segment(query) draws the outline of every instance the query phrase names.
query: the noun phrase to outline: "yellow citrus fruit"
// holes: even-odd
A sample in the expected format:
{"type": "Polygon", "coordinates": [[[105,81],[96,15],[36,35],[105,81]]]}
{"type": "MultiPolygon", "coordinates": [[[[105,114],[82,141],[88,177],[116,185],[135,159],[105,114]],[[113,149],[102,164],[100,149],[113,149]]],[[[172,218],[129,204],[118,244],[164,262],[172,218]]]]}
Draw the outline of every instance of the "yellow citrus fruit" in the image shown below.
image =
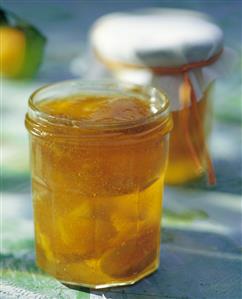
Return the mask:
{"type": "Polygon", "coordinates": [[[13,77],[17,75],[20,71],[24,62],[25,51],[26,47],[26,40],[24,32],[17,28],[13,27],[4,26],[0,28],[0,74],[9,77],[13,77]]]}

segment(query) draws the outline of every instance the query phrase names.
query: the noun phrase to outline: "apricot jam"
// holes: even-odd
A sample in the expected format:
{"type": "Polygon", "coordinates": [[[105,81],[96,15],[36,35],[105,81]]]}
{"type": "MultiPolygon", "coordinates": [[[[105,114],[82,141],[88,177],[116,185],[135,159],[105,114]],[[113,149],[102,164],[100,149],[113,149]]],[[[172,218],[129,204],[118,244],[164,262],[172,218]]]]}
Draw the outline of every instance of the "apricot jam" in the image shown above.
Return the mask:
{"type": "Polygon", "coordinates": [[[199,124],[197,121],[193,105],[190,106],[177,111],[172,111],[172,117],[174,125],[170,136],[169,157],[169,161],[165,177],[165,183],[173,185],[187,183],[200,177],[207,171],[206,158],[206,145],[212,126],[211,120],[212,120],[211,104],[210,97],[211,97],[212,85],[205,91],[201,100],[196,103],[196,108],[199,115],[199,124]],[[187,128],[189,136],[188,135],[189,140],[185,136],[185,130],[182,117],[181,116],[182,113],[187,113],[188,117],[187,128]],[[192,146],[193,151],[190,150],[192,146]],[[190,142],[190,147],[188,141],[190,142]]]}
{"type": "Polygon", "coordinates": [[[168,144],[168,136],[172,126],[166,97],[154,88],[143,88],[132,85],[71,81],[48,86],[37,91],[30,99],[28,112],[26,116],[26,126],[30,133],[32,176],[32,187],[35,227],[36,255],[38,266],[64,283],[95,288],[131,284],[156,270],[159,264],[160,228],[163,182],[167,162],[168,144]]]}

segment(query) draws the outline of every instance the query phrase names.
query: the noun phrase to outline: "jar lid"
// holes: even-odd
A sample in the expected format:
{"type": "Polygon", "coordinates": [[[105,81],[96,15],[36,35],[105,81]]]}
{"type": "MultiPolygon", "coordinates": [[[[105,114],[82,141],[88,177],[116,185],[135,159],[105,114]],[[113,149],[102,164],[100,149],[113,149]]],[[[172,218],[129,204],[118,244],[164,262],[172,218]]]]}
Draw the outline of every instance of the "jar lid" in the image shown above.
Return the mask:
{"type": "Polygon", "coordinates": [[[178,67],[185,64],[208,60],[222,50],[223,46],[223,35],[222,30],[205,15],[194,11],[175,9],[148,9],[129,13],[112,13],[104,16],[97,20],[91,31],[91,43],[94,49],[99,55],[105,59],[116,62],[136,65],[149,66],[178,67]]]}

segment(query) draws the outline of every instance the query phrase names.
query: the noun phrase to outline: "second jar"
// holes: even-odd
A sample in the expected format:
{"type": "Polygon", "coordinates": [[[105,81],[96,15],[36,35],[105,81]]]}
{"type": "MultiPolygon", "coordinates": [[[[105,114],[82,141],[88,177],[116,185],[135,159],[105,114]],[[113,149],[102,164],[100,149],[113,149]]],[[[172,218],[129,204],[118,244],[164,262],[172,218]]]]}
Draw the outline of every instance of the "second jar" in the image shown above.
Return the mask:
{"type": "Polygon", "coordinates": [[[208,148],[208,136],[211,130],[212,113],[211,108],[211,94],[214,81],[223,69],[223,63],[225,56],[223,49],[223,34],[219,27],[210,20],[208,16],[196,12],[173,9],[151,9],[127,13],[113,13],[99,19],[92,28],[90,38],[93,51],[94,63],[87,75],[91,78],[96,78],[100,76],[112,76],[119,80],[138,83],[144,85],[149,84],[167,92],[170,102],[174,123],[174,127],[171,136],[168,168],[165,180],[167,184],[182,184],[207,174],[209,184],[215,184],[216,180],[212,161],[208,148]]]}

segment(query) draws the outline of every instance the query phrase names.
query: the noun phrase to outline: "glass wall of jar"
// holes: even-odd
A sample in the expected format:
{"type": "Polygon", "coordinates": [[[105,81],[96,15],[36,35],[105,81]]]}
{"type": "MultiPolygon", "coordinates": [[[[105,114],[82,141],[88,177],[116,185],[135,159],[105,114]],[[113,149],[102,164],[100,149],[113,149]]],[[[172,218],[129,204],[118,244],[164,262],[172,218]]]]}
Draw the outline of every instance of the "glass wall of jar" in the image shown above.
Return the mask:
{"type": "Polygon", "coordinates": [[[131,284],[139,280],[157,269],[159,265],[160,223],[162,212],[162,193],[168,154],[168,138],[172,123],[169,111],[167,98],[154,88],[144,88],[131,84],[119,84],[104,82],[67,81],[45,87],[35,92],[31,97],[29,103],[29,110],[26,116],[26,126],[30,134],[33,202],[34,209],[36,256],[39,267],[66,284],[97,288],[131,284]]]}

